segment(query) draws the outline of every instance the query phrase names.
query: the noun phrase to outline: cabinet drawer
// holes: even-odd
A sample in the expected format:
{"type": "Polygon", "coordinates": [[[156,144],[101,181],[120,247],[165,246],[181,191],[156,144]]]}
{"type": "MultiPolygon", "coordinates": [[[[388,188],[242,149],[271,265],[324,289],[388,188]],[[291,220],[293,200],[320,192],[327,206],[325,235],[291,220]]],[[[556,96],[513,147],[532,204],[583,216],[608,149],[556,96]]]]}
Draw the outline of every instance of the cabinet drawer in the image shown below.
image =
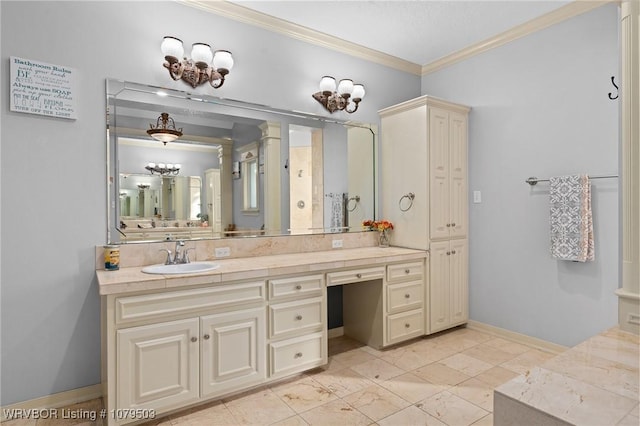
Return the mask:
{"type": "Polygon", "coordinates": [[[269,338],[275,338],[295,332],[306,331],[311,331],[322,328],[324,307],[322,296],[316,298],[308,299],[286,303],[280,303],[269,306],[269,338]]]}
{"type": "Polygon", "coordinates": [[[389,285],[387,285],[387,313],[395,313],[409,310],[423,308],[424,290],[423,281],[413,281],[411,282],[389,285]]]}
{"type": "Polygon", "coordinates": [[[147,295],[123,297],[117,298],[115,302],[116,320],[118,324],[140,320],[150,319],[202,309],[210,309],[249,303],[265,301],[265,281],[254,282],[225,285],[207,288],[159,293],[147,295]]]}
{"type": "Polygon", "coordinates": [[[423,335],[424,328],[423,309],[416,310],[387,316],[387,345],[399,342],[423,335]]]}
{"type": "Polygon", "coordinates": [[[270,300],[275,300],[292,296],[308,297],[321,295],[323,284],[323,275],[313,275],[311,276],[296,277],[283,279],[270,280],[268,284],[270,300]]]}
{"type": "Polygon", "coordinates": [[[389,265],[387,268],[387,278],[388,282],[397,282],[411,280],[415,280],[423,278],[424,274],[424,262],[411,262],[413,263],[408,263],[389,265]]]}
{"type": "Polygon", "coordinates": [[[295,338],[269,344],[270,360],[270,377],[274,376],[285,375],[304,370],[314,366],[322,365],[326,363],[326,339],[321,331],[305,336],[295,338]]]}
{"type": "Polygon", "coordinates": [[[384,267],[376,267],[372,268],[358,269],[348,270],[350,271],[332,272],[327,274],[327,286],[331,286],[347,284],[383,278],[385,269],[384,267]]]}

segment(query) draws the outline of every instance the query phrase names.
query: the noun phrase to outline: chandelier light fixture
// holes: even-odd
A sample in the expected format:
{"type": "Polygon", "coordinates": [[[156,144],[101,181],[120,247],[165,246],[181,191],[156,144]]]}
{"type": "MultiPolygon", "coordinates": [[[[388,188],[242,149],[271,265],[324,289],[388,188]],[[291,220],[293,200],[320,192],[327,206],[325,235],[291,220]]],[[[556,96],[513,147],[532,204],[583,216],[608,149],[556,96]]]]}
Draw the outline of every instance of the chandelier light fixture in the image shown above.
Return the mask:
{"type": "Polygon", "coordinates": [[[219,88],[224,84],[225,78],[232,68],[234,63],[231,52],[224,50],[217,50],[213,53],[209,44],[201,43],[196,43],[192,44],[191,58],[183,57],[184,51],[183,44],[180,39],[170,36],[165,36],[161,45],[161,49],[165,59],[164,67],[168,69],[170,75],[173,80],[177,80],[182,79],[194,88],[207,82],[215,89],[219,88]]]}
{"type": "Polygon", "coordinates": [[[330,113],[337,111],[345,111],[348,113],[352,113],[356,111],[361,101],[365,94],[365,90],[363,84],[354,84],[351,79],[341,79],[336,89],[336,81],[334,77],[328,76],[323,76],[320,82],[319,87],[320,91],[313,94],[313,98],[323,105],[330,113]],[[353,109],[348,109],[352,101],[354,105],[353,109]]]}
{"type": "Polygon", "coordinates": [[[172,142],[174,141],[183,135],[182,128],[176,128],[174,120],[170,118],[168,113],[161,113],[157,120],[156,125],[150,124],[150,128],[146,131],[152,138],[162,142],[166,145],[168,142],[172,142]]]}
{"type": "Polygon", "coordinates": [[[181,164],[171,164],[157,163],[149,162],[144,168],[152,173],[150,174],[169,175],[178,175],[181,168],[181,164]]]}

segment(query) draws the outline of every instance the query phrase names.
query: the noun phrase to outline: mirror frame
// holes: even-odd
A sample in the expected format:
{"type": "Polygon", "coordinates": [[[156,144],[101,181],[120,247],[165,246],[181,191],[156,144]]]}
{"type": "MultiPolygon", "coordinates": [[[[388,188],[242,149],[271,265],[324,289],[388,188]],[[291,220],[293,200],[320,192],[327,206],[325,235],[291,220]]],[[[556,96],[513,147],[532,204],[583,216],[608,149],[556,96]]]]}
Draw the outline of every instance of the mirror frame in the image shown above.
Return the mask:
{"type": "MultiPolygon", "coordinates": [[[[218,105],[224,108],[234,108],[254,112],[261,112],[296,119],[316,121],[322,123],[338,124],[346,127],[367,129],[371,132],[372,148],[372,220],[377,216],[377,183],[378,175],[377,170],[378,124],[356,122],[352,120],[343,120],[297,111],[285,110],[264,105],[229,99],[221,98],[209,95],[132,82],[110,78],[106,78],[106,112],[107,168],[107,221],[106,244],[128,244],[158,242],[165,241],[161,239],[144,239],[132,241],[124,241],[111,237],[119,233],[124,235],[115,222],[117,215],[115,198],[119,183],[118,147],[115,121],[116,114],[112,99],[127,90],[147,95],[156,95],[162,91],[164,97],[170,98],[212,106],[218,105]]],[[[306,234],[286,232],[264,236],[277,236],[323,234],[341,232],[363,232],[362,225],[358,224],[350,224],[346,229],[336,230],[325,225],[324,232],[319,232],[315,229],[306,234]]],[[[228,238],[222,232],[220,236],[202,237],[191,238],[191,240],[203,240],[228,238]]]]}

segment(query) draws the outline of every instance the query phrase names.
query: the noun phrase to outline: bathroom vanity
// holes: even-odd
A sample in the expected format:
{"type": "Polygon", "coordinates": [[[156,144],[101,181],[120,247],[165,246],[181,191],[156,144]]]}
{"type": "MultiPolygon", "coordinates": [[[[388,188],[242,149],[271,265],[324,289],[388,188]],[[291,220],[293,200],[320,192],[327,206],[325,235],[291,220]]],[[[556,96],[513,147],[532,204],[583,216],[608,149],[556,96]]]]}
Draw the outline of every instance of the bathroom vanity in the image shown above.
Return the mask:
{"type": "Polygon", "coordinates": [[[220,268],[199,274],[155,275],[142,273],[142,267],[126,267],[116,271],[97,270],[102,307],[102,381],[108,424],[123,424],[142,420],[232,394],[320,366],[327,363],[327,286],[342,285],[344,294],[344,334],[379,349],[422,335],[429,329],[425,309],[428,292],[427,251],[413,249],[365,247],[361,248],[216,260],[220,268]]]}

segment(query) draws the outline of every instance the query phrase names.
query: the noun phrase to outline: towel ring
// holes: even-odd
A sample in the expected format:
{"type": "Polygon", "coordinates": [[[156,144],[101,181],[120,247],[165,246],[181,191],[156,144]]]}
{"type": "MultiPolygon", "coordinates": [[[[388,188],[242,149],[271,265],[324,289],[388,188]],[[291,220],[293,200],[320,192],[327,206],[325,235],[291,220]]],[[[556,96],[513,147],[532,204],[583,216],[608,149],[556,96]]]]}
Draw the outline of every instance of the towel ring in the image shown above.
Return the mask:
{"type": "Polygon", "coordinates": [[[347,211],[352,212],[356,209],[358,204],[360,201],[360,197],[361,196],[357,195],[353,197],[350,197],[347,201],[346,207],[347,211]],[[349,207],[351,202],[351,201],[355,201],[352,208],[349,207]]]}
{"type": "Polygon", "coordinates": [[[399,207],[402,212],[405,212],[411,209],[412,207],[415,196],[415,194],[411,192],[409,192],[409,193],[402,196],[399,201],[399,207]],[[402,202],[406,197],[409,201],[409,205],[405,208],[402,207],[402,202]]]}

